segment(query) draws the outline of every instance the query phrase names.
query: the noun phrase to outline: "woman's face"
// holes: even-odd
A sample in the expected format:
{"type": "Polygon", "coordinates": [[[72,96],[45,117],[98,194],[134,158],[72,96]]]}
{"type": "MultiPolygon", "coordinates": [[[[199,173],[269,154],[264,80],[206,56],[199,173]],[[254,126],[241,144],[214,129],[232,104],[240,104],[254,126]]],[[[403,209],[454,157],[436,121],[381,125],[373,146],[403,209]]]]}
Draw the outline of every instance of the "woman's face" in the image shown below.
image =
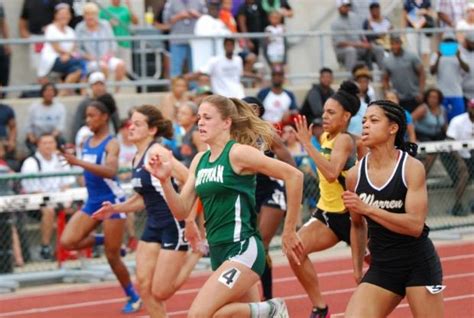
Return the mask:
{"type": "Polygon", "coordinates": [[[63,9],[59,9],[55,14],[55,22],[62,26],[64,26],[68,25],[71,19],[71,14],[69,9],[67,8],[61,8],[63,9]]]}
{"type": "Polygon", "coordinates": [[[88,106],[86,110],[86,123],[90,130],[95,133],[99,131],[102,127],[107,126],[108,122],[108,115],[99,111],[96,107],[92,106],[88,106]]]}
{"type": "Polygon", "coordinates": [[[42,95],[44,102],[50,103],[48,102],[50,102],[54,99],[55,95],[55,91],[53,87],[51,86],[47,86],[44,90],[42,95]]]}
{"type": "Polygon", "coordinates": [[[137,142],[145,139],[150,135],[154,136],[156,129],[151,130],[148,125],[148,118],[144,114],[134,111],[130,119],[130,125],[128,129],[128,137],[131,142],[137,142]]]}
{"type": "Polygon", "coordinates": [[[212,144],[216,137],[224,131],[230,132],[231,123],[232,123],[230,118],[226,119],[222,119],[222,115],[218,110],[213,104],[207,102],[203,102],[199,107],[198,116],[198,130],[202,141],[208,144],[212,144]]]}
{"type": "Polygon", "coordinates": [[[173,94],[176,96],[174,97],[180,98],[187,90],[187,83],[185,80],[181,79],[177,80],[176,80],[172,88],[173,94]]]}
{"type": "Polygon", "coordinates": [[[428,94],[427,99],[427,104],[430,106],[439,106],[439,104],[440,102],[438,93],[434,91],[432,91],[428,94]]]}
{"type": "Polygon", "coordinates": [[[292,145],[296,143],[297,141],[296,135],[295,135],[294,131],[291,126],[287,125],[283,127],[281,136],[283,141],[288,145],[292,145]]]}
{"type": "Polygon", "coordinates": [[[84,20],[86,25],[89,26],[95,26],[98,22],[98,13],[90,11],[86,12],[84,12],[83,17],[84,20]]]}
{"type": "Polygon", "coordinates": [[[197,119],[195,115],[193,113],[191,108],[187,105],[183,104],[178,108],[177,115],[177,120],[178,124],[184,127],[186,127],[195,124],[197,119]]]}
{"type": "Polygon", "coordinates": [[[322,118],[323,120],[323,127],[324,131],[333,134],[338,133],[345,130],[351,117],[350,113],[344,110],[344,109],[335,99],[329,98],[326,102],[324,106],[322,118]]]}
{"type": "Polygon", "coordinates": [[[375,146],[381,144],[388,142],[393,136],[394,138],[399,126],[390,121],[386,115],[381,107],[374,105],[369,107],[368,107],[366,112],[363,118],[363,128],[361,138],[362,144],[366,147],[370,148],[375,146]]]}

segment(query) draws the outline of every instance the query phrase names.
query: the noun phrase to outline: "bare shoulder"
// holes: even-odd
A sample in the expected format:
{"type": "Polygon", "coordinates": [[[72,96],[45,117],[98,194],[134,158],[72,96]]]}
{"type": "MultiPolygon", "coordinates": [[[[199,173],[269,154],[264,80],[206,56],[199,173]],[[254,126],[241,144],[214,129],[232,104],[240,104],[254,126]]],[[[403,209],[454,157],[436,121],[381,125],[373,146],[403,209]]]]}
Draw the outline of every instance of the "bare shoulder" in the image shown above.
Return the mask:
{"type": "Polygon", "coordinates": [[[412,185],[421,183],[425,182],[426,175],[424,166],[422,162],[415,158],[411,156],[408,156],[406,160],[405,172],[404,172],[407,183],[407,185],[412,185]]]}

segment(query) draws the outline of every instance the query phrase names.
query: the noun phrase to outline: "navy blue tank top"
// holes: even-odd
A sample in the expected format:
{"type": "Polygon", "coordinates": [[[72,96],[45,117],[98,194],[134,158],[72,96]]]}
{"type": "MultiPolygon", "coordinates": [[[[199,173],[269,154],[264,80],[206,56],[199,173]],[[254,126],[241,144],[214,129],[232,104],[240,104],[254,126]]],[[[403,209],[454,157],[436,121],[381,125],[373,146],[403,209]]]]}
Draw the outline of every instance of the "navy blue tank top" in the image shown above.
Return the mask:
{"type": "Polygon", "coordinates": [[[154,142],[149,145],[138,164],[133,164],[132,177],[131,181],[134,191],[141,195],[144,201],[147,214],[147,223],[151,226],[160,228],[175,222],[175,220],[164,198],[163,190],[159,179],[154,177],[144,168],[144,164],[147,158],[148,149],[156,142],[154,142]]]}
{"type": "MultiPolygon", "coordinates": [[[[382,187],[376,187],[371,183],[367,173],[367,161],[369,154],[363,158],[359,167],[358,179],[355,191],[364,202],[372,206],[380,208],[392,213],[406,213],[405,208],[405,201],[407,192],[407,188],[405,178],[405,167],[408,154],[400,151],[398,162],[389,180],[382,187]]],[[[416,238],[415,237],[394,232],[381,225],[370,218],[366,217],[368,225],[369,237],[369,248],[374,262],[391,262],[403,257],[411,257],[410,253],[417,250],[415,247],[421,246],[426,240],[430,229],[425,224],[422,232],[420,236],[416,238]]]]}
{"type": "MultiPolygon", "coordinates": [[[[121,199],[125,197],[124,191],[120,186],[116,176],[111,179],[98,176],[84,169],[84,174],[85,183],[88,193],[88,201],[100,201],[109,200],[113,197],[121,199]]],[[[98,146],[92,147],[90,144],[92,137],[89,137],[84,143],[82,151],[82,160],[91,163],[99,165],[105,165],[106,149],[106,145],[114,138],[109,134],[98,146]]]]}

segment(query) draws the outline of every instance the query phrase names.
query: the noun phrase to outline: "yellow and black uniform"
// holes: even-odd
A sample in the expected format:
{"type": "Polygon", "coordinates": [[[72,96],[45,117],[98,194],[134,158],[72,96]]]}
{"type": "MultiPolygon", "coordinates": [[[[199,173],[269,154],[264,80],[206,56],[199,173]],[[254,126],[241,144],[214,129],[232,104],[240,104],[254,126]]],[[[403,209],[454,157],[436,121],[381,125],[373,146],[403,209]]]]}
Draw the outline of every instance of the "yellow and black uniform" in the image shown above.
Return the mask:
{"type": "MultiPolygon", "coordinates": [[[[319,170],[317,171],[319,178],[320,199],[317,204],[317,208],[312,216],[320,221],[331,229],[337,236],[341,240],[349,244],[350,244],[350,216],[344,205],[342,198],[342,194],[345,189],[345,178],[349,169],[355,165],[356,161],[356,147],[354,142],[354,150],[348,158],[344,167],[336,181],[330,183],[319,170]]],[[[332,152],[337,135],[330,139],[327,132],[324,132],[321,136],[321,153],[325,158],[329,160],[332,152]]]]}

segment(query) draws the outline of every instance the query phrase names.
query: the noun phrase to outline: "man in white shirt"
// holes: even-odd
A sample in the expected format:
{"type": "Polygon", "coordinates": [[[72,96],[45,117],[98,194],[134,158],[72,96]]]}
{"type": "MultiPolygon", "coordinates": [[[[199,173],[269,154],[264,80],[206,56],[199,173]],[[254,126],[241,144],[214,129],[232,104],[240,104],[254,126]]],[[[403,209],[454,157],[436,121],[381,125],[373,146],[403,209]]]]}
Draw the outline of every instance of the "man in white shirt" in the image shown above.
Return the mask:
{"type": "Polygon", "coordinates": [[[235,43],[235,39],[226,38],[224,41],[224,49],[225,55],[212,57],[206,64],[200,68],[199,72],[207,74],[210,76],[211,85],[213,93],[227,97],[243,98],[245,96],[244,92],[244,88],[241,82],[241,80],[243,73],[243,62],[240,56],[234,55],[235,43]]]}
{"type": "MultiPolygon", "coordinates": [[[[71,168],[59,159],[57,145],[56,141],[53,135],[49,134],[45,134],[40,136],[37,142],[37,150],[34,155],[27,158],[23,163],[21,169],[21,173],[56,172],[65,171],[69,171],[71,168]]],[[[27,179],[23,179],[21,183],[23,191],[28,194],[39,193],[49,193],[60,192],[72,185],[75,181],[75,177],[46,177],[48,178],[27,179]]],[[[41,207],[41,250],[40,254],[43,259],[52,259],[52,250],[50,245],[54,227],[55,211],[53,207],[41,207]]]]}
{"type": "MultiPolygon", "coordinates": [[[[461,203],[463,197],[468,184],[474,180],[474,150],[469,150],[465,149],[458,152],[458,154],[454,153],[442,153],[441,156],[442,161],[454,183],[456,188],[455,204],[450,214],[459,215],[467,215],[469,212],[465,210],[461,203]]],[[[474,99],[472,99],[467,102],[467,112],[454,117],[449,124],[447,131],[447,135],[448,139],[461,140],[474,140],[474,99]]],[[[474,213],[474,197],[470,196],[469,201],[471,213],[474,213]]]]}

